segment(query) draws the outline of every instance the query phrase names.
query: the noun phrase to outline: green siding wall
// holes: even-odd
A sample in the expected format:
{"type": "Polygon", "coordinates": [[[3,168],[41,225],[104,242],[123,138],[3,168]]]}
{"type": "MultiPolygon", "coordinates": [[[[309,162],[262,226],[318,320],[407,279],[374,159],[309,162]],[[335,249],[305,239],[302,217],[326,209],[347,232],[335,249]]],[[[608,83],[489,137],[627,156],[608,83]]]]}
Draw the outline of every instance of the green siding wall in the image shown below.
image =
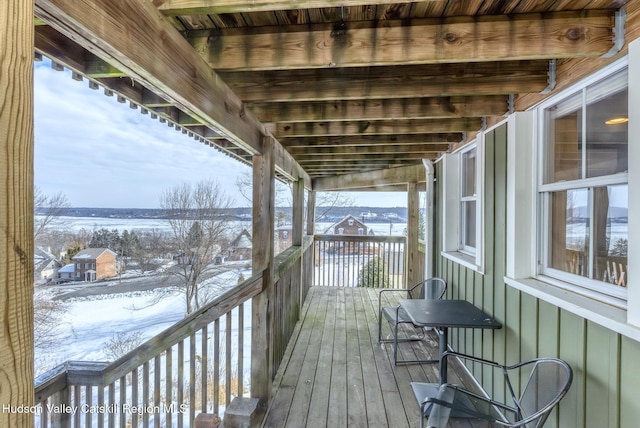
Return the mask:
{"type": "MultiPolygon", "coordinates": [[[[635,428],[640,426],[640,344],[603,327],[508,286],[504,283],[506,252],[506,194],[507,126],[503,125],[486,134],[485,142],[485,273],[481,274],[436,254],[436,275],[444,277],[449,285],[447,297],[465,299],[482,308],[503,323],[503,329],[494,331],[461,329],[451,331],[449,344],[457,351],[509,364],[538,356],[556,356],[568,361],[574,371],[574,381],[570,391],[544,426],[561,428],[588,427],[599,428],[608,427],[635,428]]],[[[442,248],[442,180],[438,180],[435,199],[436,215],[436,248],[442,248]]],[[[472,372],[487,391],[494,396],[503,397],[504,391],[494,390],[494,380],[476,367],[471,367],[472,372]]],[[[436,177],[442,176],[442,163],[436,163],[436,177]]]]}

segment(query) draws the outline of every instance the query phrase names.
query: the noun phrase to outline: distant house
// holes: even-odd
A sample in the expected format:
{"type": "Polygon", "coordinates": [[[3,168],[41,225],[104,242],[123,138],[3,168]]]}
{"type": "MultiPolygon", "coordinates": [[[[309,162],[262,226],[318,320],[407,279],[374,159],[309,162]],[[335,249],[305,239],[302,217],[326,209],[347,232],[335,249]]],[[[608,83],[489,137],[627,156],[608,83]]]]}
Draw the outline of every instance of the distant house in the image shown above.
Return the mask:
{"type": "Polygon", "coordinates": [[[275,254],[277,254],[288,248],[292,245],[292,225],[283,225],[275,228],[276,237],[275,242],[274,248],[275,254]]]}
{"type": "Polygon", "coordinates": [[[61,266],[60,262],[54,255],[40,247],[36,247],[34,250],[34,279],[36,283],[45,283],[57,278],[57,273],[61,266]]]}
{"type": "Polygon", "coordinates": [[[348,215],[338,222],[332,225],[327,229],[326,233],[330,234],[343,235],[368,235],[368,229],[366,225],[352,215],[348,215]]]}
{"type": "Polygon", "coordinates": [[[227,258],[228,261],[233,261],[252,260],[252,238],[250,233],[245,229],[243,229],[238,236],[233,239],[230,244],[228,257],[227,258]]]}
{"type": "Polygon", "coordinates": [[[80,251],[71,259],[74,263],[75,271],[74,279],[78,281],[87,281],[89,282],[116,276],[116,253],[106,248],[89,248],[80,251]]]}
{"type": "Polygon", "coordinates": [[[57,275],[58,279],[62,282],[72,281],[75,280],[75,264],[68,264],[63,267],[59,269],[58,270],[57,275]]]}

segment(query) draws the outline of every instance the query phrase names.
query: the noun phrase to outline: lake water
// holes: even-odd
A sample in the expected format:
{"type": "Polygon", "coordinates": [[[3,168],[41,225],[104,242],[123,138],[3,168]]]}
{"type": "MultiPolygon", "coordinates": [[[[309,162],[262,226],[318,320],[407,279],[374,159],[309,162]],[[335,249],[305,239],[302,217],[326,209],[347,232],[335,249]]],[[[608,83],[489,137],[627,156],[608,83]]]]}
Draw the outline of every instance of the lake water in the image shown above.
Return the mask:
{"type": "MultiPolygon", "coordinates": [[[[90,231],[97,230],[105,228],[109,230],[116,229],[120,232],[125,230],[138,232],[152,230],[170,231],[170,227],[167,220],[160,219],[120,218],[84,217],[61,217],[66,229],[78,231],[82,229],[90,231]]],[[[389,236],[387,235],[399,236],[403,235],[406,228],[406,223],[367,223],[367,226],[373,230],[376,235],[381,236],[389,236]]],[[[229,229],[240,231],[244,228],[251,231],[251,221],[229,221],[230,226],[229,229]]],[[[322,233],[334,223],[317,223],[316,226],[317,233],[322,233]]]]}

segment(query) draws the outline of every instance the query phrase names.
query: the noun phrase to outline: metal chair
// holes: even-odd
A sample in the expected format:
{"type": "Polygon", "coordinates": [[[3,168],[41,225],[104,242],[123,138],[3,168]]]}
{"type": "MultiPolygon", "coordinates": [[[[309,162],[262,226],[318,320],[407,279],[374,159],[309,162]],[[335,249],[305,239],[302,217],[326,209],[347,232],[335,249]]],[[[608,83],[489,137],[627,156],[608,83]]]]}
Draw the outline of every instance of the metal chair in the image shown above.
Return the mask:
{"type": "MultiPolygon", "coordinates": [[[[386,289],[379,292],[378,310],[379,314],[378,319],[378,339],[379,343],[394,342],[394,362],[397,366],[398,364],[421,363],[431,363],[438,362],[438,359],[430,360],[398,360],[398,342],[415,341],[423,340],[425,336],[423,328],[415,326],[415,328],[420,330],[420,335],[406,337],[401,339],[396,334],[399,324],[406,324],[413,325],[411,320],[403,309],[398,306],[383,306],[384,297],[391,293],[402,293],[402,298],[437,299],[441,299],[444,295],[448,286],[444,279],[437,277],[433,277],[424,280],[406,290],[394,290],[386,289]],[[383,318],[387,320],[391,328],[392,338],[382,339],[382,322],[383,318]]],[[[387,296],[386,300],[388,303],[389,299],[387,296]]]]}
{"type": "MultiPolygon", "coordinates": [[[[565,361],[555,358],[538,358],[526,361],[510,366],[506,366],[490,361],[448,351],[442,358],[455,357],[488,366],[502,373],[504,382],[504,394],[507,398],[502,401],[473,392],[456,385],[445,383],[440,386],[436,397],[425,397],[425,391],[429,388],[429,384],[412,382],[411,385],[421,410],[420,427],[424,427],[424,417],[428,415],[427,428],[445,428],[450,418],[462,418],[486,421],[487,425],[493,427],[516,427],[537,428],[542,427],[553,409],[566,394],[572,382],[572,369],[565,361]],[[516,395],[515,390],[520,384],[521,395],[516,395]]],[[[500,389],[500,385],[494,382],[494,388],[500,389]]]]}

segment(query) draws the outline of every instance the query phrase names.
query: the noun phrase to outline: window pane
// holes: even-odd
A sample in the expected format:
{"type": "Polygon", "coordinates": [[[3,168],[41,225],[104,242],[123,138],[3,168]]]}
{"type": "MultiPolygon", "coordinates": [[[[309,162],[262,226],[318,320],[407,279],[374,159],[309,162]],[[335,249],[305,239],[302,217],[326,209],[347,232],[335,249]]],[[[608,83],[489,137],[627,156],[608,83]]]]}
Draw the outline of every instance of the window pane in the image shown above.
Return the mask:
{"type": "Polygon", "coordinates": [[[461,197],[467,197],[472,196],[476,194],[476,149],[472,149],[462,154],[461,165],[462,170],[461,197]]]}
{"type": "Polygon", "coordinates": [[[466,201],[462,203],[463,211],[463,232],[464,234],[462,242],[464,247],[467,249],[476,248],[476,201],[466,201]]]}
{"type": "Polygon", "coordinates": [[[628,236],[627,211],[628,203],[627,196],[628,186],[624,185],[594,188],[594,235],[595,267],[594,278],[617,285],[626,285],[628,278],[626,278],[627,266],[627,252],[628,236]]]}
{"type": "Polygon", "coordinates": [[[551,193],[551,205],[550,238],[550,257],[549,264],[553,268],[583,276],[589,276],[588,248],[589,242],[589,226],[590,222],[588,206],[588,189],[578,189],[551,193]]]}
{"type": "Polygon", "coordinates": [[[582,162],[582,95],[580,93],[546,110],[546,122],[549,128],[547,147],[547,171],[545,183],[573,180],[582,178],[581,166],[582,162]]]}
{"type": "MultiPolygon", "coordinates": [[[[627,88],[602,96],[594,102],[587,105],[587,142],[587,169],[586,173],[587,177],[603,176],[626,171],[628,163],[628,99],[627,88]]],[[[599,88],[587,88],[587,95],[589,98],[590,91],[597,92],[599,88]]]]}

